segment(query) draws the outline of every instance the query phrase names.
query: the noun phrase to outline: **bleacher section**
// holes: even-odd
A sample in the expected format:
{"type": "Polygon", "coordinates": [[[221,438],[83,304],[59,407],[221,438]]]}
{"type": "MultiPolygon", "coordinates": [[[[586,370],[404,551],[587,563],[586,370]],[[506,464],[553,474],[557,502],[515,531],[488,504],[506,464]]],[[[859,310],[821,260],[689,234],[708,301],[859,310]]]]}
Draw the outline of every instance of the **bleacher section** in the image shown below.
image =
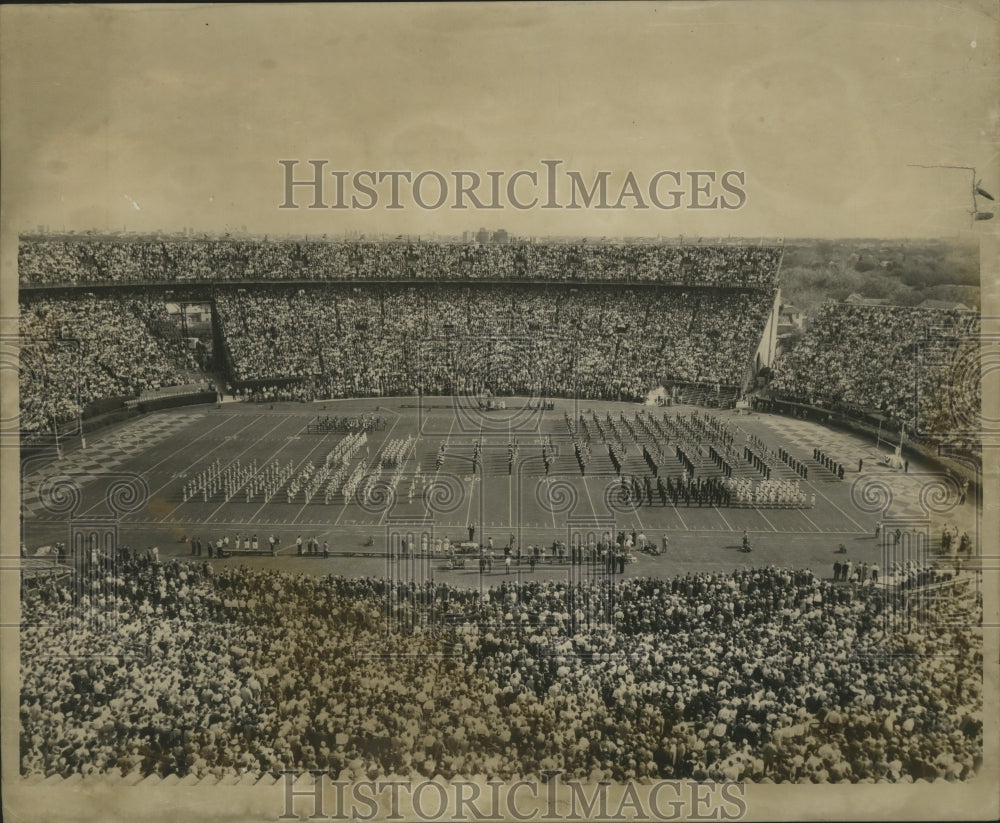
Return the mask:
{"type": "Polygon", "coordinates": [[[419,287],[329,286],[302,291],[282,286],[218,293],[216,305],[235,381],[265,381],[294,377],[315,382],[319,397],[383,396],[462,393],[488,391],[498,395],[571,396],[633,400],[643,398],[652,388],[673,381],[721,384],[730,390],[741,384],[770,312],[774,292],[715,289],[694,293],[669,287],[636,294],[616,288],[590,288],[573,293],[561,286],[475,284],[464,287],[428,284],[419,287]]]}
{"type": "Polygon", "coordinates": [[[747,380],[749,365],[773,309],[781,256],[781,245],[701,245],[574,243],[483,245],[461,243],[124,240],[117,238],[23,238],[18,249],[21,292],[21,429],[26,435],[50,432],[96,402],[118,404],[167,388],[201,382],[196,361],[165,312],[172,284],[182,284],[213,310],[217,368],[223,368],[234,386],[249,388],[255,399],[305,399],[476,392],[639,400],[659,385],[700,384],[689,400],[723,407],[731,403],[747,380]]]}
{"type": "Polygon", "coordinates": [[[19,245],[19,278],[22,286],[111,283],[130,284],[154,282],[308,280],[413,280],[436,281],[446,280],[613,281],[646,281],[690,285],[754,288],[773,286],[783,247],[779,244],[743,244],[681,245],[664,243],[542,242],[485,245],[439,242],[294,241],[23,237],[19,245]]]}
{"type": "Polygon", "coordinates": [[[112,298],[83,295],[72,298],[33,297],[20,303],[20,429],[28,435],[49,430],[53,421],[74,420],[90,404],[111,398],[121,398],[119,405],[148,391],[189,383],[199,366],[177,335],[163,334],[168,325],[164,300],[132,293],[112,298]]]}
{"type": "Polygon", "coordinates": [[[830,408],[882,412],[894,422],[925,432],[954,430],[957,420],[948,411],[958,405],[969,410],[975,424],[980,406],[980,376],[979,372],[980,320],[978,314],[965,311],[831,303],[824,306],[794,349],[776,362],[771,389],[775,397],[830,408]]]}

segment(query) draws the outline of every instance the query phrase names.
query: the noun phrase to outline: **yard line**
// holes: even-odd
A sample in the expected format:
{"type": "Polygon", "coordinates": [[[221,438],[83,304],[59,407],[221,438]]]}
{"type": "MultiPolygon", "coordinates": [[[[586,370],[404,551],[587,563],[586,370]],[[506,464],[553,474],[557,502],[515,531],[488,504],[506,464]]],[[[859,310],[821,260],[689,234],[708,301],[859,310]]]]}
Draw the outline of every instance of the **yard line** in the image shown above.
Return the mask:
{"type": "Polygon", "coordinates": [[[753,506],[754,509],[771,528],[772,532],[779,532],[776,528],[763,514],[756,506],[753,506]]]}
{"type": "MultiPolygon", "coordinates": [[[[642,520],[638,512],[638,508],[635,503],[631,498],[631,493],[629,496],[629,502],[632,508],[635,517],[639,524],[639,530],[644,532],[645,530],[642,520]]],[[[620,479],[618,482],[620,483],[620,479]]]]}
{"type": "MultiPolygon", "coordinates": [[[[552,526],[553,530],[557,529],[557,525],[555,517],[554,509],[549,507],[550,514],[552,521],[552,526]]],[[[549,484],[549,478],[547,475],[540,481],[544,484],[549,484]]],[[[538,496],[537,491],[537,484],[536,487],[536,500],[538,496]]]]}
{"type": "Polygon", "coordinates": [[[596,522],[599,516],[590,493],[588,479],[585,475],[581,475],[583,483],[591,508],[592,514],[596,522]]]}
{"type": "Polygon", "coordinates": [[[803,510],[799,509],[799,513],[810,523],[815,527],[818,533],[823,533],[823,531],[812,519],[808,517],[803,510]]]}
{"type": "MultiPolygon", "coordinates": [[[[513,530],[513,507],[512,503],[513,497],[512,472],[508,471],[508,528],[513,530]]],[[[512,432],[510,419],[508,419],[508,444],[512,443],[512,432]]]]}
{"type": "MultiPolygon", "coordinates": [[[[224,501],[220,505],[203,520],[203,522],[211,522],[220,509],[228,505],[230,501],[224,501]]],[[[227,467],[231,465],[241,456],[254,447],[258,443],[254,442],[238,453],[227,465],[227,467]]],[[[263,439],[286,421],[283,419],[279,419],[278,423],[267,431],[262,437],[258,438],[258,441],[263,439]]],[[[234,491],[234,497],[256,473],[252,475],[234,491]]]]}
{"type": "Polygon", "coordinates": [[[387,442],[391,436],[391,435],[402,416],[397,416],[396,420],[394,421],[392,425],[387,432],[383,441],[383,443],[387,442]]]}
{"type": "Polygon", "coordinates": [[[857,526],[861,533],[868,533],[869,529],[865,528],[839,507],[835,503],[822,493],[818,487],[814,485],[811,481],[807,481],[808,485],[820,496],[828,502],[856,526],[857,526]]]}
{"type": "MultiPolygon", "coordinates": [[[[472,478],[469,485],[469,503],[467,508],[466,523],[470,524],[472,502],[474,497],[473,490],[477,478],[475,470],[473,470],[471,477],[472,478]]],[[[476,524],[482,530],[482,522],[476,524]]],[[[480,435],[480,439],[482,435],[482,426],[481,424],[480,435]]],[[[472,441],[473,445],[474,445],[476,441],[472,441]]],[[[480,534],[480,539],[482,538],[482,534],[480,534]]],[[[479,521],[483,521],[481,517],[479,521]]]]}
{"type": "Polygon", "coordinates": [[[678,507],[674,504],[672,502],[671,506],[674,510],[683,527],[689,531],[691,530],[687,525],[681,516],[678,507]]]}
{"type": "Polygon", "coordinates": [[[716,506],[713,505],[713,507],[719,515],[722,520],[731,531],[735,531],[730,524],[722,514],[721,510],[716,506]]]}
{"type": "Polygon", "coordinates": [[[474,470],[469,485],[468,496],[469,494],[469,500],[467,508],[466,521],[468,525],[471,521],[471,509],[474,495],[473,491],[477,478],[474,470]]]}
{"type": "MultiPolygon", "coordinates": [[[[341,504],[341,510],[334,522],[331,528],[333,528],[339,525],[339,523],[347,509],[351,504],[352,501],[343,501],[341,504]]],[[[364,476],[363,474],[362,477],[359,481],[358,485],[360,488],[360,480],[363,480],[364,476]]]]}

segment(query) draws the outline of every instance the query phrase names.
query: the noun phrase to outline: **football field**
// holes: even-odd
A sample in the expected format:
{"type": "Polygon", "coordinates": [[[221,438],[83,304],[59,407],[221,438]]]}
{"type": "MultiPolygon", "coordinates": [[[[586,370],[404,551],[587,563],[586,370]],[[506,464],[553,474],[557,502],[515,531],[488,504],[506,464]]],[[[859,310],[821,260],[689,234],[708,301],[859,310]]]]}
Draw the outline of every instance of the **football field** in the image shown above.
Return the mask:
{"type": "MultiPolygon", "coordinates": [[[[769,563],[812,567],[826,576],[841,542],[856,561],[877,559],[876,521],[934,530],[947,521],[974,528],[973,501],[959,504],[957,491],[942,473],[912,462],[906,472],[880,464],[874,441],[814,423],[771,415],[595,401],[554,400],[550,409],[533,400],[506,399],[504,409],[483,410],[466,398],[414,397],[282,404],[225,403],[155,413],[94,435],[83,448],[78,438],[67,442],[62,460],[25,462],[22,486],[23,536],[29,549],[67,539],[68,529],[115,517],[119,542],[138,548],[157,546],[161,557],[190,555],[188,540],[257,539],[263,554],[272,535],[280,542],[276,557],[254,557],[260,565],[295,566],[318,560],[297,557],[295,539],[328,541],[332,557],[322,560],[324,572],[378,574],[390,533],[411,527],[453,542],[492,543],[500,559],[504,545],[527,546],[633,531],[668,551],[658,557],[640,553],[628,573],[661,574],[769,563]],[[772,478],[799,482],[807,504],[801,507],[730,506],[664,501],[659,495],[623,489],[622,478],[652,476],[641,452],[654,439],[635,419],[709,417],[733,434],[737,453],[751,437],[760,449],[783,450],[809,468],[804,481],[787,465],[774,466],[772,478]],[[592,457],[583,474],[575,456],[570,428],[582,418],[593,433],[592,457]],[[620,477],[596,426],[619,437],[624,453],[620,477]],[[812,459],[815,447],[846,466],[844,480],[812,459]],[[364,418],[376,423],[363,437],[349,428],[364,418]],[[753,554],[739,553],[744,530],[753,544],[753,554]],[[335,425],[316,428],[326,418],[335,425]]],[[[683,467],[666,441],[660,476],[680,477],[683,467]]],[[[751,463],[739,460],[732,475],[756,482],[762,477],[751,463]]],[[[708,459],[698,461],[696,476],[721,476],[708,459]]]]}

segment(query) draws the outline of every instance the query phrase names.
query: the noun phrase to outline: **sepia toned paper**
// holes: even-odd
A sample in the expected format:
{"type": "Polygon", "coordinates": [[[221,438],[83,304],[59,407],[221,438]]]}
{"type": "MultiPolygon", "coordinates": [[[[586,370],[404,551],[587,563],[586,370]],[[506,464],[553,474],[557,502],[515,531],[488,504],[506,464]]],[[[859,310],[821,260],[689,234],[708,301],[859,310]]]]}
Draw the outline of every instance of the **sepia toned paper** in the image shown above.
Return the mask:
{"type": "MultiPolygon", "coordinates": [[[[997,716],[1000,616],[997,597],[997,390],[992,362],[1000,332],[1000,245],[997,240],[1000,17],[995,2],[883,0],[813,4],[755,0],[749,2],[587,3],[17,6],[0,8],[0,259],[2,430],[0,608],[3,805],[11,820],[278,820],[292,807],[302,820],[316,812],[313,778],[228,774],[197,776],[23,775],[20,562],[21,523],[36,516],[21,493],[18,357],[27,347],[19,327],[19,239],[141,235],[145,242],[362,242],[476,243],[480,231],[545,242],[758,246],[804,249],[830,265],[809,262],[814,316],[847,275],[852,283],[893,276],[888,261],[902,249],[943,248],[935,272],[979,256],[979,281],[941,294],[944,302],[976,301],[982,407],[955,440],[979,440],[981,500],[974,512],[983,621],[969,628],[982,642],[982,753],[978,774],[958,781],[720,785],[686,780],[661,790],[659,812],[648,804],[655,779],[608,787],[606,815],[626,819],[995,819],[999,813],[997,716]]],[[[603,815],[551,798],[538,775],[521,800],[482,819],[581,819],[603,815]]],[[[489,773],[468,776],[465,790],[430,788],[428,798],[446,797],[439,813],[421,819],[477,819],[456,797],[490,798],[489,773]]],[[[432,398],[446,410],[419,421],[434,447],[482,411],[432,398]]],[[[352,806],[340,819],[418,819],[406,791],[398,807],[375,785],[376,804],[352,806]]],[[[503,478],[512,509],[489,532],[501,547],[521,517],[503,478]]],[[[581,355],[624,333],[610,322],[592,330],[581,355]]],[[[698,570],[697,560],[673,567],[642,557],[653,578],[698,570]]],[[[397,414],[397,406],[369,397],[348,413],[397,414]]],[[[362,525],[324,525],[334,541],[343,532],[361,549],[362,525]]],[[[167,513],[161,525],[188,536],[190,525],[167,513]]],[[[322,813],[337,816],[335,787],[327,786],[322,813]]],[[[85,474],[96,469],[78,461],[54,465],[85,474]]],[[[179,494],[183,480],[166,477],[164,494],[179,494]]],[[[111,442],[95,432],[87,457],[111,442]]],[[[466,711],[469,717],[489,716],[487,702],[466,711]]],[[[374,560],[365,575],[382,576],[384,564],[374,560]]],[[[492,433],[501,452],[513,434],[492,433]]],[[[288,523],[281,531],[286,548],[296,529],[288,523]]],[[[675,546],[686,539],[681,529],[668,532],[675,546]]],[[[199,445],[179,449],[195,463],[199,445]]],[[[186,560],[175,546],[163,558],[186,560]]],[[[273,526],[260,519],[262,543],[273,526]]],[[[380,542],[382,515],[371,518],[380,542]]],[[[527,435],[518,448],[538,450],[527,435]]],[[[736,549],[740,529],[725,537],[736,549]]],[[[796,566],[790,549],[780,563],[796,566]]]]}

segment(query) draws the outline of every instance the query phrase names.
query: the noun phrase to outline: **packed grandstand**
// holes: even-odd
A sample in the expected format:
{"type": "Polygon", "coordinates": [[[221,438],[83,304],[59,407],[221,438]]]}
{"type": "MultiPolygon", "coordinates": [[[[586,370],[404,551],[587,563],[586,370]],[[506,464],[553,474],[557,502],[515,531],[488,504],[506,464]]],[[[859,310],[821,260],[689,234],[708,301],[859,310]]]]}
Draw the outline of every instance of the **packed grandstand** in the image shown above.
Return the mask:
{"type": "MultiPolygon", "coordinates": [[[[119,546],[116,565],[84,595],[89,612],[115,617],[115,634],[98,622],[67,634],[59,626],[80,604],[57,579],[24,588],[22,603],[21,772],[50,775],[106,773],[202,777],[320,769],[344,780],[473,775],[510,780],[558,769],[583,781],[678,778],[772,782],[903,782],[974,776],[982,756],[982,683],[981,604],[972,589],[914,565],[893,570],[895,586],[823,580],[807,570],[775,566],[571,586],[562,581],[505,582],[481,591],[440,582],[426,593],[440,619],[415,614],[410,633],[385,635],[386,602],[405,612],[417,601],[411,588],[372,577],[350,578],[157,558],[119,546]],[[910,613],[909,591],[931,589],[955,594],[923,600],[921,619],[898,626],[893,615],[910,613]]],[[[474,393],[640,400],[661,386],[709,385],[737,396],[759,390],[757,353],[777,308],[781,245],[211,241],[23,238],[20,245],[21,429],[27,435],[49,432],[102,401],[207,380],[167,313],[168,286],[211,306],[217,371],[238,394],[276,387],[298,399],[474,393]]],[[[913,420],[915,379],[925,403],[947,405],[954,362],[978,331],[978,317],[961,312],[828,304],[791,352],[769,363],[775,373],[766,395],[818,407],[876,409],[898,425],[913,420]],[[916,334],[933,327],[936,356],[915,376],[916,334]]],[[[765,506],[761,490],[738,478],[723,486],[728,497],[765,506]]],[[[805,506],[796,482],[767,480],[766,493],[805,506]]]]}
{"type": "MultiPolygon", "coordinates": [[[[170,328],[161,293],[126,289],[127,284],[206,283],[223,345],[220,359],[231,386],[297,383],[297,397],[324,398],[475,392],[636,400],[663,384],[716,384],[742,390],[753,384],[753,359],[774,306],[780,271],[781,245],[476,244],[438,243],[63,240],[23,239],[19,248],[22,352],[21,425],[24,432],[42,432],[77,416],[92,402],[190,382],[193,360],[170,328]],[[94,294],[53,287],[122,285],[121,290],[94,294]]],[[[842,405],[881,412],[895,425],[939,418],[935,411],[948,403],[955,361],[978,335],[978,315],[960,311],[832,304],[824,307],[795,349],[774,363],[773,396],[819,406],[842,405]],[[915,370],[919,338],[930,328],[944,353],[915,370]]],[[[978,409],[978,381],[969,381],[967,403],[978,409]]]]}
{"type": "Polygon", "coordinates": [[[18,251],[22,296],[22,430],[38,432],[75,416],[93,401],[187,382],[192,360],[169,328],[163,295],[142,290],[78,294],[51,287],[201,281],[212,284],[211,297],[224,350],[221,355],[231,385],[297,381],[311,398],[455,393],[488,389],[490,393],[639,399],[664,381],[736,386],[742,383],[774,304],[781,246],[720,246],[523,244],[514,246],[423,243],[112,242],[23,240],[18,251]],[[143,357],[120,357],[122,345],[143,357]],[[620,290],[625,282],[655,289],[620,290]]]}
{"type": "Polygon", "coordinates": [[[970,603],[943,598],[919,625],[893,633],[885,593],[871,586],[836,587],[807,571],[779,568],[625,581],[614,590],[614,632],[605,628],[606,590],[571,603],[565,582],[504,583],[485,592],[439,584],[433,594],[450,619],[442,632],[385,635],[386,594],[408,607],[415,598],[383,581],[232,568],[216,571],[207,563],[158,563],[125,550],[115,579],[96,584],[93,607],[108,608],[104,593],[114,583],[120,629],[112,643],[102,624],[68,634],[61,628],[73,609],[65,590],[50,582],[25,594],[22,636],[22,773],[33,774],[105,773],[203,777],[319,769],[343,780],[478,776],[510,781],[556,768],[581,781],[675,778],[777,782],[890,782],[969,778],[981,763],[982,656],[966,629],[970,603]]]}
{"type": "Polygon", "coordinates": [[[820,407],[846,407],[858,410],[873,409],[884,413],[891,421],[927,431],[946,432],[957,425],[949,409],[954,408],[953,394],[962,392],[961,404],[978,412],[982,398],[978,372],[962,375],[961,364],[969,359],[977,364],[980,341],[980,317],[970,311],[837,303],[825,304],[797,346],[775,365],[776,378],[770,387],[773,395],[820,407]]]}
{"type": "Polygon", "coordinates": [[[271,280],[430,280],[625,281],[645,281],[704,286],[753,287],[773,285],[781,254],[781,245],[708,245],[577,243],[528,243],[496,244],[394,241],[382,242],[346,241],[162,240],[152,241],[24,238],[19,245],[19,278],[21,285],[173,282],[271,280]]]}

